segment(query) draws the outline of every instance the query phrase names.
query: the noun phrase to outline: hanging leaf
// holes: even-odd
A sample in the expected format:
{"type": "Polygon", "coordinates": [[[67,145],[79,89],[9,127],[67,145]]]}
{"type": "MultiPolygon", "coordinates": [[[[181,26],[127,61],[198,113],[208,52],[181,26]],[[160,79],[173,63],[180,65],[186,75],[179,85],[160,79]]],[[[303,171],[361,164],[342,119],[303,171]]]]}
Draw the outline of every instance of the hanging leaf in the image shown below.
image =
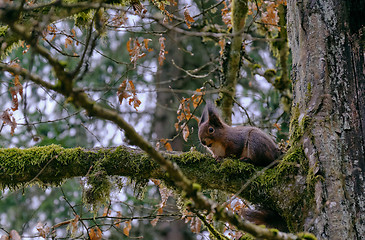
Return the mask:
{"type": "Polygon", "coordinates": [[[153,40],[151,39],[144,39],[143,42],[144,40],[144,45],[145,49],[149,52],[153,51],[153,49],[149,48],[148,45],[149,42],[153,40]]]}
{"type": "Polygon", "coordinates": [[[131,220],[128,221],[125,222],[125,224],[124,222],[125,226],[123,229],[123,233],[128,237],[129,237],[129,233],[131,229],[132,225],[131,227],[131,220]]]}
{"type": "Polygon", "coordinates": [[[160,143],[162,143],[168,152],[169,151],[173,151],[171,144],[169,143],[167,139],[160,139],[160,143]]]}
{"type": "Polygon", "coordinates": [[[9,113],[9,110],[11,109],[6,109],[0,116],[0,120],[4,121],[2,122],[10,126],[11,128],[11,135],[13,135],[16,127],[17,127],[17,123],[15,119],[12,115],[13,115],[13,113],[9,113]]]}
{"type": "Polygon", "coordinates": [[[231,11],[229,7],[229,5],[228,7],[225,1],[223,1],[224,7],[221,11],[222,21],[226,24],[228,28],[231,28],[232,26],[231,15],[231,11]]]}
{"type": "Polygon", "coordinates": [[[183,129],[183,133],[182,131],[183,135],[183,139],[186,141],[184,142],[187,142],[190,132],[188,127],[186,124],[184,128],[183,129]]]}
{"type": "Polygon", "coordinates": [[[78,224],[80,217],[81,216],[77,215],[75,217],[71,222],[71,233],[74,234],[77,232],[78,228],[78,224]]]}
{"type": "Polygon", "coordinates": [[[73,43],[73,40],[69,37],[68,36],[65,40],[65,45],[64,43],[65,47],[66,48],[73,43]]]}
{"type": "Polygon", "coordinates": [[[158,61],[161,67],[163,65],[163,61],[166,59],[165,54],[167,54],[167,51],[165,51],[165,45],[164,41],[166,40],[165,38],[161,36],[159,39],[160,49],[158,60],[158,61]]]}
{"type": "Polygon", "coordinates": [[[274,123],[273,126],[279,130],[280,131],[281,131],[281,127],[280,123],[274,123]]]}
{"type": "Polygon", "coordinates": [[[89,234],[90,240],[101,240],[102,238],[102,232],[99,227],[95,226],[97,227],[92,228],[89,232],[89,234]]]}
{"type": "Polygon", "coordinates": [[[184,18],[185,22],[189,29],[191,28],[191,24],[189,24],[196,21],[191,17],[189,12],[188,11],[187,7],[185,5],[184,14],[184,18]]]}
{"type": "Polygon", "coordinates": [[[116,216],[117,218],[114,222],[114,224],[116,227],[120,227],[121,220],[119,219],[122,218],[122,213],[119,211],[117,211],[117,216],[116,216]]]}
{"type": "Polygon", "coordinates": [[[46,225],[41,223],[42,222],[38,222],[36,228],[38,232],[40,237],[45,238],[46,238],[47,235],[50,231],[50,227],[46,227],[46,225]]]}
{"type": "Polygon", "coordinates": [[[121,103],[122,105],[123,99],[127,99],[127,98],[132,95],[128,93],[127,92],[126,90],[127,86],[127,80],[124,80],[120,85],[118,88],[117,94],[120,105],[121,103]]]}
{"type": "Polygon", "coordinates": [[[120,85],[118,88],[117,93],[119,103],[122,104],[123,100],[123,99],[127,99],[129,98],[128,104],[133,107],[137,112],[138,110],[137,108],[140,106],[141,102],[137,96],[137,93],[134,85],[132,81],[130,81],[124,80],[120,85]]]}
{"type": "Polygon", "coordinates": [[[105,217],[109,215],[110,214],[110,210],[108,206],[105,206],[103,211],[103,215],[101,216],[105,217]]]}
{"type": "Polygon", "coordinates": [[[150,221],[151,225],[155,227],[156,226],[158,222],[160,217],[156,217],[156,218],[150,221]]]}
{"type": "Polygon", "coordinates": [[[221,58],[223,56],[225,44],[225,39],[220,39],[218,43],[220,47],[220,53],[219,51],[221,58]]]}
{"type": "Polygon", "coordinates": [[[149,49],[147,43],[152,40],[150,39],[143,39],[144,43],[143,45],[137,40],[139,39],[133,39],[132,41],[131,37],[127,43],[127,51],[129,52],[130,58],[131,63],[133,63],[135,69],[137,62],[137,60],[147,55],[142,51],[143,49],[141,48],[145,47],[148,52],[152,51],[152,49],[149,49]]]}
{"type": "Polygon", "coordinates": [[[16,230],[11,230],[9,234],[10,239],[13,240],[21,240],[21,238],[19,234],[16,230]]]}

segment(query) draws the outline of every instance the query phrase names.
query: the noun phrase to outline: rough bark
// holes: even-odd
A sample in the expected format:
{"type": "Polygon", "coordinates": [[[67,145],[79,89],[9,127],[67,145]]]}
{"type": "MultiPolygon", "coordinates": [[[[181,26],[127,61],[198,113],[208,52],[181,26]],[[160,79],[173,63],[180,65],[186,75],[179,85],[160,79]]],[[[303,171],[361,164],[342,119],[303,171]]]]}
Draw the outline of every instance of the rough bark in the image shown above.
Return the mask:
{"type": "Polygon", "coordinates": [[[364,20],[355,17],[364,17],[352,13],[364,8],[364,3],[359,1],[296,1],[290,0],[288,4],[288,27],[293,59],[292,77],[294,89],[293,110],[294,114],[293,121],[297,121],[301,130],[292,128],[292,143],[303,146],[305,155],[309,162],[309,168],[315,180],[314,195],[314,200],[302,214],[306,217],[303,222],[303,230],[313,233],[320,239],[364,239],[365,233],[365,185],[364,181],[365,173],[365,156],[364,147],[365,137],[364,98],[365,88],[364,69],[363,32],[364,20]],[[303,133],[297,136],[293,133],[303,133]]]}

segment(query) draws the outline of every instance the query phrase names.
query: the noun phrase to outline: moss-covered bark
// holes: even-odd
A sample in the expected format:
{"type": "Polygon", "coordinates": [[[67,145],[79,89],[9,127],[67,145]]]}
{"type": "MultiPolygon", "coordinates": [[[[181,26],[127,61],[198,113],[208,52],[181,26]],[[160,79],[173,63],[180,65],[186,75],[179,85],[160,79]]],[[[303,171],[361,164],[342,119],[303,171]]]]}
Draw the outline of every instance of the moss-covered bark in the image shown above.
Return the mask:
{"type": "Polygon", "coordinates": [[[220,90],[220,98],[218,101],[221,107],[222,111],[222,116],[226,123],[231,125],[232,121],[231,119],[232,115],[232,108],[234,101],[238,76],[240,69],[240,65],[242,48],[242,44],[243,38],[242,36],[244,28],[248,10],[248,0],[233,0],[232,3],[232,7],[231,11],[232,15],[232,33],[235,34],[232,39],[231,42],[229,57],[227,59],[227,72],[223,83],[220,90]]]}

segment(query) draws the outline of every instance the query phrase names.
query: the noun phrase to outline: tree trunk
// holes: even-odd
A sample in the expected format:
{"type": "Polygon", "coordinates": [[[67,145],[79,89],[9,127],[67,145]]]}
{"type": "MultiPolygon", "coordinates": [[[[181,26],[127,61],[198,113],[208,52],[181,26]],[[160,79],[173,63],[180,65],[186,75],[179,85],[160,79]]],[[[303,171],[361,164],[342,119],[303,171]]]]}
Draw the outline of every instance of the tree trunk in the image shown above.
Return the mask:
{"type": "MultiPolygon", "coordinates": [[[[305,219],[302,230],[311,232],[321,239],[365,239],[365,154],[364,150],[365,134],[365,89],[364,66],[364,19],[363,15],[365,8],[365,1],[312,1],[308,0],[300,1],[289,0],[288,5],[288,29],[293,61],[292,77],[293,83],[293,112],[302,128],[302,135],[298,138],[294,138],[293,144],[302,144],[306,157],[309,161],[309,168],[313,173],[316,179],[314,195],[314,200],[311,205],[304,213],[305,219]]],[[[291,129],[292,136],[296,129],[291,129]]]]}

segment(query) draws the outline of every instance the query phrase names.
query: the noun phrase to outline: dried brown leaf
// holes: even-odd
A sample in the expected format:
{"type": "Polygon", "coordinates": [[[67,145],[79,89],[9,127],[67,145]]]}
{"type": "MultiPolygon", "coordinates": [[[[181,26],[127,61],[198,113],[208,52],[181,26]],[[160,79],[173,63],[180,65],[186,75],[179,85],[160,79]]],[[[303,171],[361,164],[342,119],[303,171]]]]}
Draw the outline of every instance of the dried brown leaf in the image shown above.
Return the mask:
{"type": "Polygon", "coordinates": [[[187,8],[188,7],[185,7],[184,12],[184,18],[185,22],[189,29],[191,28],[191,23],[196,21],[191,17],[189,12],[187,8]]]}
{"type": "Polygon", "coordinates": [[[12,115],[12,113],[9,113],[9,110],[11,109],[6,109],[0,116],[0,120],[4,121],[2,122],[10,126],[11,128],[11,135],[13,135],[16,127],[17,127],[17,123],[15,119],[12,115]]]}
{"type": "Polygon", "coordinates": [[[89,232],[89,234],[90,240],[101,240],[102,238],[102,232],[99,227],[95,226],[97,227],[92,228],[89,232]]]}
{"type": "Polygon", "coordinates": [[[46,238],[47,235],[50,231],[50,227],[49,227],[44,224],[40,222],[38,222],[36,228],[38,232],[40,237],[45,238],[46,238]]]}
{"type": "Polygon", "coordinates": [[[11,230],[9,234],[10,239],[13,240],[21,240],[21,236],[19,234],[16,230],[11,230]]]}
{"type": "Polygon", "coordinates": [[[124,222],[125,226],[123,229],[123,233],[128,237],[129,237],[129,233],[131,229],[132,225],[131,227],[131,220],[128,221],[125,222],[125,224],[124,222]]]}
{"type": "Polygon", "coordinates": [[[188,138],[190,134],[190,133],[189,129],[187,125],[185,125],[182,132],[183,136],[183,138],[185,141],[186,143],[188,139],[188,138]]]}
{"type": "Polygon", "coordinates": [[[165,38],[161,36],[159,39],[160,49],[158,60],[158,61],[161,67],[163,65],[163,61],[166,59],[165,54],[167,54],[167,51],[165,51],[165,42],[163,41],[167,40],[165,38]]]}
{"type": "MultiPolygon", "coordinates": [[[[116,219],[114,222],[114,224],[116,227],[120,227],[121,220],[120,219],[116,219]]],[[[119,218],[122,218],[122,213],[119,211],[117,211],[117,216],[115,217],[119,218]]]]}

